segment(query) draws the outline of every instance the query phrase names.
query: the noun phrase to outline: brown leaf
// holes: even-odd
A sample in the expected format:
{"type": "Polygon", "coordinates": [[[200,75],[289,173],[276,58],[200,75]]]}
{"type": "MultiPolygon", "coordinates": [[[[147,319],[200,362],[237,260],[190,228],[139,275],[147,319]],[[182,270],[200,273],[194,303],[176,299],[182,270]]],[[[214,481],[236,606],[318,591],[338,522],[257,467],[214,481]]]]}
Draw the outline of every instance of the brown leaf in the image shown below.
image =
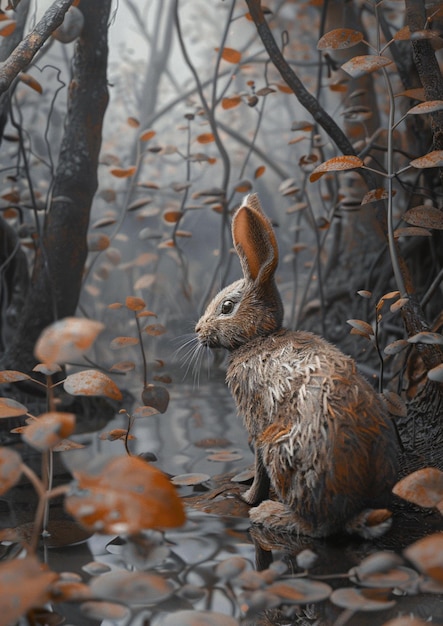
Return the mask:
{"type": "Polygon", "coordinates": [[[349,156],[342,156],[334,157],[322,163],[314,169],[309,178],[310,182],[314,182],[320,178],[324,173],[332,171],[337,171],[353,169],[362,167],[364,163],[359,157],[347,155],[349,156]]]}
{"type": "Polygon", "coordinates": [[[131,337],[121,336],[113,339],[110,344],[111,349],[119,349],[124,347],[137,345],[139,343],[139,339],[137,338],[131,337]]]}
{"type": "Polygon", "coordinates": [[[443,211],[431,206],[421,205],[408,210],[403,216],[403,218],[406,222],[415,226],[422,227],[426,229],[434,229],[443,230],[443,211]]]}
{"type": "Polygon", "coordinates": [[[373,336],[374,335],[374,331],[371,325],[363,320],[355,319],[350,319],[345,322],[352,326],[351,327],[356,329],[361,332],[365,335],[369,337],[373,336]]]}
{"type": "Polygon", "coordinates": [[[240,96],[234,96],[230,97],[227,97],[223,98],[221,104],[222,104],[222,108],[226,110],[234,108],[238,106],[242,101],[242,100],[240,96]]]}
{"type": "Polygon", "coordinates": [[[146,142],[153,138],[156,134],[156,131],[152,130],[153,129],[149,129],[144,131],[143,131],[141,135],[140,136],[140,141],[146,142]]]}
{"type": "Polygon", "coordinates": [[[264,174],[266,170],[266,166],[262,165],[257,168],[254,173],[254,177],[255,179],[259,178],[264,174]]]}
{"type": "Polygon", "coordinates": [[[142,395],[142,401],[144,406],[155,408],[157,410],[161,413],[165,413],[167,409],[169,402],[169,393],[165,387],[159,385],[147,384],[143,390],[142,395]]]}
{"type": "Polygon", "coordinates": [[[214,136],[213,133],[202,133],[196,137],[197,142],[204,144],[210,143],[216,140],[214,136]]]}
{"type": "Polygon", "coordinates": [[[429,113],[437,111],[443,110],[443,100],[434,100],[430,101],[426,101],[419,104],[411,108],[407,113],[408,115],[413,114],[420,114],[429,113]]]}
{"type": "Polygon", "coordinates": [[[110,378],[100,371],[91,369],[75,373],[68,376],[65,380],[63,386],[65,390],[72,395],[95,396],[104,396],[119,401],[122,399],[122,395],[116,384],[110,378]]]}
{"type": "Polygon", "coordinates": [[[111,175],[118,178],[127,178],[132,176],[136,173],[137,167],[135,166],[131,166],[127,168],[114,168],[110,170],[111,175]]]}
{"type": "Polygon", "coordinates": [[[429,153],[423,156],[413,160],[409,163],[412,167],[422,169],[420,168],[424,168],[443,167],[443,150],[437,150],[429,153]]]}
{"type": "Polygon", "coordinates": [[[145,301],[141,298],[132,296],[128,296],[125,301],[125,304],[128,309],[132,311],[137,312],[142,311],[146,306],[146,305],[145,301]]]}
{"type": "Polygon", "coordinates": [[[108,461],[98,473],[92,474],[82,471],[74,472],[75,481],[71,494],[65,498],[65,508],[77,521],[90,530],[110,534],[133,534],[145,529],[174,527],[182,525],[185,519],[183,505],[174,488],[164,474],[138,457],[121,456],[108,461]]]}
{"type": "Polygon", "coordinates": [[[360,43],[364,38],[362,33],[358,31],[346,28],[340,28],[330,31],[322,36],[317,45],[317,50],[332,49],[343,49],[352,47],[360,43]]]}
{"type": "Polygon", "coordinates": [[[40,451],[44,451],[52,449],[56,446],[64,439],[68,437],[74,432],[76,419],[74,414],[54,411],[42,414],[30,424],[25,429],[22,436],[24,441],[29,445],[40,451]]]}
{"type": "Polygon", "coordinates": [[[419,540],[406,548],[404,555],[422,572],[438,581],[440,584],[443,583],[443,534],[436,533],[419,540]]]}
{"type": "Polygon", "coordinates": [[[72,317],[67,317],[53,323],[42,332],[36,344],[34,354],[41,363],[51,364],[55,363],[63,365],[70,361],[74,361],[78,359],[89,349],[96,339],[98,335],[104,328],[104,324],[96,321],[82,318],[72,317]]]}
{"type": "Polygon", "coordinates": [[[5,447],[0,447],[0,494],[4,494],[18,482],[22,473],[22,461],[20,455],[13,450],[5,447]]]}
{"type": "Polygon", "coordinates": [[[163,218],[165,222],[174,224],[180,221],[184,214],[182,211],[168,210],[163,213],[163,218]]]}
{"type": "Polygon", "coordinates": [[[394,486],[393,493],[404,499],[420,506],[429,508],[437,506],[443,499],[443,472],[435,468],[428,467],[417,471],[405,477],[394,486]]]}
{"type": "Polygon", "coordinates": [[[167,332],[167,329],[161,324],[150,324],[143,329],[143,331],[152,336],[158,336],[162,335],[167,332]]]}
{"type": "Polygon", "coordinates": [[[367,73],[373,72],[392,63],[392,60],[387,57],[375,55],[363,55],[354,57],[342,65],[341,69],[345,71],[354,78],[360,77],[367,73]]]}
{"type": "MultiPolygon", "coordinates": [[[[222,58],[226,61],[233,64],[238,64],[241,60],[242,54],[238,50],[228,47],[224,47],[221,53],[222,58]]],[[[214,49],[218,52],[219,51],[219,47],[214,49]]]]}
{"type": "Polygon", "coordinates": [[[22,372],[14,370],[4,370],[0,372],[0,384],[10,383],[17,382],[25,380],[30,380],[31,378],[30,376],[22,372]]]}
{"type": "Polygon", "coordinates": [[[30,75],[26,73],[21,72],[18,76],[19,80],[38,93],[42,94],[43,93],[43,89],[41,85],[35,78],[30,75]]]}
{"type": "Polygon", "coordinates": [[[25,415],[29,412],[25,406],[14,400],[9,398],[0,397],[0,418],[18,417],[19,416],[25,415]]]}

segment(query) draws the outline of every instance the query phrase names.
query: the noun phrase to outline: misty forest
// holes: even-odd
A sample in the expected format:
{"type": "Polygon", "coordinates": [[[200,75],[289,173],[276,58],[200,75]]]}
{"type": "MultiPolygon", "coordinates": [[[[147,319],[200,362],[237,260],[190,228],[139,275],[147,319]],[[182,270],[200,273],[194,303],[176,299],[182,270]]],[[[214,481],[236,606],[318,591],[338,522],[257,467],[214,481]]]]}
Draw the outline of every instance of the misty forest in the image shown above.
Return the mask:
{"type": "MultiPolygon", "coordinates": [[[[416,626],[443,621],[443,4],[438,0],[0,0],[0,626],[112,626],[284,626],[416,626]],[[335,345],[353,373],[325,361],[331,388],[365,393],[351,407],[344,392],[332,410],[332,395],[316,396],[310,378],[316,366],[307,365],[296,394],[292,377],[287,401],[307,404],[307,426],[272,422],[260,433],[244,414],[257,409],[259,394],[282,406],[272,376],[262,389],[251,368],[247,401],[233,373],[235,357],[242,372],[252,364],[240,349],[206,330],[212,298],[236,280],[234,291],[219,306],[223,317],[252,283],[255,293],[250,322],[258,349],[273,337],[301,337],[314,346],[335,345]],[[257,517],[267,504],[276,512],[290,502],[284,474],[301,477],[301,462],[333,464],[338,447],[330,446],[332,424],[338,423],[340,479],[354,485],[353,497],[364,500],[366,487],[358,472],[365,462],[374,481],[383,482],[380,466],[395,468],[387,507],[370,509],[363,523],[384,533],[324,532],[307,532],[257,517]],[[276,329],[260,332],[261,301],[270,289],[279,292],[276,329]],[[292,461],[272,460],[272,445],[287,436],[292,461]],[[315,410],[334,416],[319,432],[326,449],[315,444],[315,410]],[[363,429],[362,418],[386,414],[386,425],[363,429]],[[371,435],[361,454],[351,449],[371,435]],[[383,441],[388,428],[395,452],[383,441]]],[[[344,491],[318,493],[308,471],[306,498],[331,500],[326,517],[345,506],[344,491]]],[[[272,352],[256,367],[272,367],[272,352]]],[[[247,336],[237,322],[236,337],[247,336]]]]}

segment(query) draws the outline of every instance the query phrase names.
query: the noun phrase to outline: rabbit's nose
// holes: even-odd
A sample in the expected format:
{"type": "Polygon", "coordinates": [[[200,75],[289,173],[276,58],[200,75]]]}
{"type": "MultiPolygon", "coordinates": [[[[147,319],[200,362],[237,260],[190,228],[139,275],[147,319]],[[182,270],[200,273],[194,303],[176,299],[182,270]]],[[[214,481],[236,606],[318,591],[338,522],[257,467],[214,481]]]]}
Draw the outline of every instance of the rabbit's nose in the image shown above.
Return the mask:
{"type": "Polygon", "coordinates": [[[199,321],[195,327],[195,331],[196,333],[200,333],[201,329],[201,325],[199,321]]]}

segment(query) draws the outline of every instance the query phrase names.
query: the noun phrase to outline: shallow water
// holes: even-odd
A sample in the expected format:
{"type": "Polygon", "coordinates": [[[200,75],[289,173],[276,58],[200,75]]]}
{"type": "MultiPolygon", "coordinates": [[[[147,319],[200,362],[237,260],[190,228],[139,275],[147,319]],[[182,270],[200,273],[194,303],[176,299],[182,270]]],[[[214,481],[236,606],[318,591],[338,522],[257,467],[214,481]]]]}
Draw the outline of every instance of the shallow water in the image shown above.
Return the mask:
{"type": "MultiPolygon", "coordinates": [[[[252,578],[254,570],[276,571],[273,575],[277,581],[297,580],[303,573],[296,556],[303,550],[312,550],[318,557],[309,572],[308,580],[324,579],[334,589],[348,586],[360,588],[343,576],[371,553],[384,549],[401,551],[403,547],[424,534],[438,529],[439,517],[418,515],[410,520],[396,520],[393,531],[375,544],[344,537],[319,541],[303,538],[273,537],[259,531],[249,532],[250,526],[247,517],[239,517],[235,498],[227,495],[232,503],[231,511],[238,515],[212,515],[189,509],[187,523],[183,528],[161,534],[156,532],[146,532],[138,544],[109,536],[95,535],[75,545],[56,548],[42,548],[41,556],[55,572],[75,572],[86,582],[93,580],[86,564],[96,562],[121,574],[128,572],[154,572],[172,585],[169,597],[148,603],[127,601],[132,609],[120,619],[91,618],[86,605],[72,603],[53,606],[56,612],[66,617],[67,623],[77,626],[102,625],[170,626],[173,616],[184,616],[179,611],[210,611],[215,621],[197,622],[192,613],[188,613],[189,623],[230,624],[228,617],[241,624],[312,624],[327,626],[346,624],[353,626],[369,624],[378,626],[399,615],[411,614],[424,620],[432,618],[433,623],[443,623],[443,595],[418,592],[418,575],[401,588],[384,590],[379,610],[351,612],[327,600],[319,602],[283,600],[273,609],[270,579],[252,578]],[[228,581],[218,574],[217,565],[234,556],[242,557],[248,576],[234,572],[228,581]],[[261,610],[260,606],[267,608],[267,618],[261,610]]],[[[207,473],[211,478],[196,486],[179,487],[183,496],[200,495],[203,499],[218,482],[216,476],[229,472],[238,473],[252,464],[253,458],[241,420],[236,417],[233,402],[220,375],[198,388],[185,384],[175,384],[171,389],[171,401],[166,414],[140,419],[132,432],[137,438],[129,443],[134,454],[152,452],[157,458],[155,465],[170,475],[207,473]]],[[[2,499],[2,527],[30,520],[35,503],[30,500],[28,487],[22,484],[7,498],[2,499]]],[[[111,455],[124,453],[122,441],[102,441],[97,433],[86,433],[77,438],[89,445],[87,457],[102,453],[111,455]]],[[[118,414],[102,431],[126,425],[124,416],[118,414]]],[[[59,478],[66,480],[62,466],[57,463],[59,478]]],[[[52,514],[55,518],[64,516],[56,506],[52,514]]]]}

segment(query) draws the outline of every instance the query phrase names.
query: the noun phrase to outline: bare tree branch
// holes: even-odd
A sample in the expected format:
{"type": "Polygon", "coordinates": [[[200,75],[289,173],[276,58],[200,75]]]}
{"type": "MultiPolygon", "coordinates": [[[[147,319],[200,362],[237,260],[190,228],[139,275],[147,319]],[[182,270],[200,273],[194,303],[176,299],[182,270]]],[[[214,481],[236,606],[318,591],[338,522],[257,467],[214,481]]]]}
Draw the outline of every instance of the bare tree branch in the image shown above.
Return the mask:
{"type": "Polygon", "coordinates": [[[6,60],[0,64],[0,94],[6,92],[14,79],[26,68],[54,30],[63,22],[65,14],[72,4],[73,0],[56,0],[44,14],[33,30],[21,41],[6,60]]]}

